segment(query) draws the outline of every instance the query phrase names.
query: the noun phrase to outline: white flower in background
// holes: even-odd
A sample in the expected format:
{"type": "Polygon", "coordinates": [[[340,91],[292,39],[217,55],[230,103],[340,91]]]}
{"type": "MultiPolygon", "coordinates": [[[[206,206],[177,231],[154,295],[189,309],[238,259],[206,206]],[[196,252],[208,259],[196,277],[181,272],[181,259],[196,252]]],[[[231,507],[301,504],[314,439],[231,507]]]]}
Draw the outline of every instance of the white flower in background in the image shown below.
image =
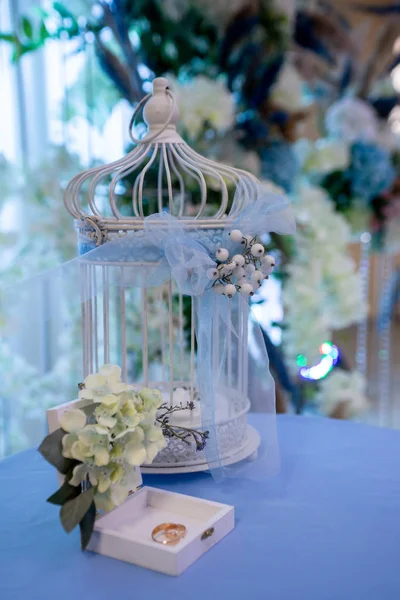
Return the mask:
{"type": "Polygon", "coordinates": [[[371,90],[369,95],[371,99],[384,98],[392,98],[396,95],[396,91],[394,87],[393,80],[393,75],[389,75],[385,77],[378,80],[374,82],[371,90]]]}
{"type": "Polygon", "coordinates": [[[391,79],[394,90],[398,93],[400,93],[400,64],[399,64],[392,70],[391,75],[391,79]]]}
{"type": "Polygon", "coordinates": [[[400,131],[395,131],[393,127],[393,123],[389,119],[389,122],[384,122],[382,125],[378,135],[378,145],[384,148],[390,152],[390,153],[395,152],[400,150],[400,131]]]}
{"type": "Polygon", "coordinates": [[[297,223],[296,244],[296,253],[288,269],[289,277],[283,288],[283,302],[286,309],[286,327],[283,331],[284,352],[294,373],[298,368],[296,362],[297,355],[301,354],[307,358],[309,366],[317,363],[319,359],[319,347],[322,342],[331,340],[333,331],[358,322],[365,317],[367,308],[363,299],[361,280],[356,270],[356,265],[349,255],[347,248],[351,238],[351,230],[344,217],[335,211],[332,204],[324,191],[320,188],[302,184],[298,188],[292,206],[297,223]]]}
{"type": "MultiPolygon", "coordinates": [[[[253,151],[247,150],[239,143],[235,132],[231,130],[222,136],[219,136],[211,142],[207,149],[207,157],[210,159],[227,166],[242,169],[251,173],[257,177],[259,177],[261,170],[261,162],[257,152],[253,151]]],[[[211,176],[206,176],[207,185],[214,190],[220,190],[220,181],[211,176]]],[[[229,188],[234,185],[230,179],[226,178],[225,182],[229,188]]]]}
{"type": "Polygon", "coordinates": [[[182,17],[188,8],[190,3],[189,0],[164,0],[162,4],[162,8],[164,13],[167,17],[173,21],[178,22],[182,17]]]}
{"type": "Polygon", "coordinates": [[[330,137],[344,140],[351,143],[357,140],[370,141],[376,141],[379,133],[379,123],[377,115],[374,109],[366,102],[360,99],[348,97],[340,100],[331,105],[326,114],[325,123],[327,131],[330,137]]]}
{"type": "Polygon", "coordinates": [[[260,179],[260,183],[261,183],[265,191],[265,192],[278,194],[280,195],[284,195],[287,193],[281,187],[273,183],[272,181],[264,179],[260,179]]]}
{"type": "Polygon", "coordinates": [[[368,400],[366,396],[366,382],[364,377],[357,371],[346,371],[339,369],[335,369],[331,374],[320,382],[319,390],[316,397],[316,400],[322,412],[328,416],[333,415],[337,411],[346,418],[354,417],[364,412],[368,407],[368,400]]]}
{"type": "Polygon", "coordinates": [[[269,99],[271,103],[288,112],[293,112],[302,108],[304,108],[305,104],[303,91],[304,83],[297,69],[291,64],[291,63],[286,62],[280,70],[277,80],[270,90],[269,99]]]}
{"type": "Polygon", "coordinates": [[[317,363],[319,359],[319,349],[321,341],[330,340],[332,332],[328,325],[326,316],[320,308],[325,299],[324,291],[321,286],[321,280],[318,270],[318,264],[314,261],[311,271],[307,265],[292,263],[288,268],[289,281],[283,286],[282,299],[285,309],[287,329],[283,330],[283,338],[285,355],[291,368],[296,372],[297,368],[296,358],[300,354],[306,357],[311,365],[317,363]]]}
{"type": "Polygon", "coordinates": [[[326,138],[312,142],[308,140],[300,140],[294,144],[294,149],[296,154],[303,169],[307,173],[314,173],[322,176],[336,170],[344,170],[348,168],[350,164],[350,147],[346,141],[326,138]]]}
{"type": "Polygon", "coordinates": [[[235,121],[235,105],[234,98],[227,88],[223,80],[219,79],[213,80],[207,77],[200,75],[184,83],[179,83],[172,75],[167,75],[171,85],[171,88],[176,97],[179,106],[180,116],[180,122],[192,139],[196,138],[202,134],[205,124],[219,132],[223,132],[232,127],[235,121]]]}
{"type": "Polygon", "coordinates": [[[385,242],[386,248],[386,252],[390,253],[394,255],[400,253],[400,216],[390,219],[387,226],[386,240],[385,242]]]}
{"type": "Polygon", "coordinates": [[[62,438],[63,457],[76,459],[80,463],[75,467],[69,484],[77,486],[88,477],[95,490],[95,501],[98,509],[109,510],[125,501],[137,475],[133,475],[134,467],[139,466],[145,462],[151,463],[161,449],[165,447],[166,442],[161,429],[155,421],[156,411],[162,403],[162,396],[159,391],[147,388],[138,390],[120,381],[121,369],[115,365],[104,365],[97,373],[86,377],[80,397],[93,403],[93,411],[88,416],[82,409],[71,409],[64,412],[61,421],[61,427],[68,433],[62,438]]]}
{"type": "Polygon", "coordinates": [[[15,166],[10,163],[2,153],[0,153],[0,207],[11,197],[16,195],[18,188],[21,184],[21,173],[15,166]]]}
{"type": "Polygon", "coordinates": [[[229,3],[225,0],[188,0],[189,3],[197,7],[209,21],[219,28],[223,28],[234,18],[236,14],[248,4],[246,0],[229,0],[229,3]]]}
{"type": "MultiPolygon", "coordinates": [[[[224,29],[229,23],[241,10],[249,5],[249,0],[163,0],[162,7],[167,16],[174,21],[178,21],[188,9],[192,6],[198,9],[204,16],[209,21],[219,29],[224,29]]],[[[283,0],[285,1],[274,2],[274,8],[281,13],[285,14],[289,22],[293,20],[295,12],[295,4],[294,0],[283,0]]]]}

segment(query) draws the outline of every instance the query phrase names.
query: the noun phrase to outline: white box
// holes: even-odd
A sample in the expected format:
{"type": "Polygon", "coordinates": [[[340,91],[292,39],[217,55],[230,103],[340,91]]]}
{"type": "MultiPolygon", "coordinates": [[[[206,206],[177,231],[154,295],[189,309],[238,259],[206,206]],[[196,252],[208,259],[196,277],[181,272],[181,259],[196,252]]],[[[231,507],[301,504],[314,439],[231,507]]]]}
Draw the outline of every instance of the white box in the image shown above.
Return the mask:
{"type": "Polygon", "coordinates": [[[97,519],[88,550],[170,575],[179,575],[231,531],[234,527],[234,508],[231,506],[171,492],[149,487],[143,487],[128,498],[124,504],[111,512],[97,519]],[[153,529],[163,523],[175,523],[184,525],[187,529],[186,536],[176,545],[165,545],[155,542],[151,536],[153,529]]]}

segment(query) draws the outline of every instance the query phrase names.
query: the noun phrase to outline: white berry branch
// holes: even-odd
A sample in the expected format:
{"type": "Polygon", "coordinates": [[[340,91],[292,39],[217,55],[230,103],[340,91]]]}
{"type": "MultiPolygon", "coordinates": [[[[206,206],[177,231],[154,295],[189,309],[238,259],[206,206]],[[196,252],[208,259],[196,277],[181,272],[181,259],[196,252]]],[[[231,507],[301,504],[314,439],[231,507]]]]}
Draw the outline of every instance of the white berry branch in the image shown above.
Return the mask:
{"type": "Polygon", "coordinates": [[[230,258],[229,251],[225,248],[219,248],[216,253],[217,266],[208,270],[207,275],[213,282],[212,287],[216,293],[225,295],[231,299],[238,292],[245,296],[252,296],[257,289],[261,286],[263,280],[268,278],[272,272],[275,265],[275,258],[271,255],[264,255],[264,247],[258,240],[257,236],[243,235],[240,230],[236,229],[229,233],[230,240],[237,243],[241,243],[244,247],[242,254],[237,253],[230,258]]]}

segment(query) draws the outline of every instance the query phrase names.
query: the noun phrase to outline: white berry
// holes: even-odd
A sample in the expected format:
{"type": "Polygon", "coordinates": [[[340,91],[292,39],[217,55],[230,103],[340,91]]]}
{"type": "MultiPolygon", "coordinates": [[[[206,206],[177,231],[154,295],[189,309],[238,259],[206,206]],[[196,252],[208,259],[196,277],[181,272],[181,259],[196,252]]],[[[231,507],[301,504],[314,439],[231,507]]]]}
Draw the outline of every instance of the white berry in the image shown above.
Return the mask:
{"type": "Polygon", "coordinates": [[[214,292],[220,295],[224,293],[225,287],[223,284],[217,284],[213,286],[214,292]]]}
{"type": "Polygon", "coordinates": [[[262,265],[267,265],[271,267],[274,267],[276,263],[275,260],[275,259],[272,255],[266,254],[262,260],[262,265]]]}
{"type": "Polygon", "coordinates": [[[229,274],[233,272],[236,268],[236,264],[233,262],[231,262],[223,266],[222,270],[224,274],[229,274]]]}
{"type": "Polygon", "coordinates": [[[253,285],[256,283],[260,285],[263,280],[265,276],[261,271],[257,270],[251,275],[251,281],[253,285]]]}
{"type": "Polygon", "coordinates": [[[243,235],[241,231],[237,229],[233,229],[229,234],[229,236],[232,242],[241,242],[243,237],[243,235]]]}
{"type": "Polygon", "coordinates": [[[247,243],[247,245],[250,245],[251,241],[252,241],[254,236],[249,235],[245,235],[244,237],[243,235],[242,242],[243,244],[247,243]]]}
{"type": "Polygon", "coordinates": [[[217,278],[218,276],[218,270],[215,268],[211,268],[207,270],[207,277],[211,280],[213,280],[217,278]]]}
{"type": "Polygon", "coordinates": [[[224,293],[228,298],[232,298],[236,293],[236,287],[232,284],[227,284],[224,288],[223,294],[224,293]]]}
{"type": "Polygon", "coordinates": [[[254,295],[253,286],[249,283],[245,283],[240,286],[240,294],[247,296],[252,296],[254,295]]]}
{"type": "Polygon", "coordinates": [[[238,267],[243,267],[245,263],[245,259],[242,255],[238,254],[237,254],[233,256],[232,260],[236,265],[238,267]]]}
{"type": "Polygon", "coordinates": [[[229,255],[229,253],[227,249],[223,248],[219,248],[216,253],[217,258],[221,261],[225,261],[228,259],[229,255]]]}
{"type": "Polygon", "coordinates": [[[246,276],[244,268],[239,266],[234,269],[233,274],[235,276],[239,279],[240,279],[246,276]]]}
{"type": "Polygon", "coordinates": [[[264,253],[264,248],[262,244],[258,243],[255,244],[251,246],[251,254],[256,257],[261,257],[264,253]]]}
{"type": "Polygon", "coordinates": [[[261,267],[261,271],[267,276],[273,272],[273,267],[271,266],[262,264],[261,267]]]}
{"type": "Polygon", "coordinates": [[[250,276],[256,270],[254,265],[251,263],[250,263],[246,265],[245,269],[246,273],[248,273],[250,276]]]}

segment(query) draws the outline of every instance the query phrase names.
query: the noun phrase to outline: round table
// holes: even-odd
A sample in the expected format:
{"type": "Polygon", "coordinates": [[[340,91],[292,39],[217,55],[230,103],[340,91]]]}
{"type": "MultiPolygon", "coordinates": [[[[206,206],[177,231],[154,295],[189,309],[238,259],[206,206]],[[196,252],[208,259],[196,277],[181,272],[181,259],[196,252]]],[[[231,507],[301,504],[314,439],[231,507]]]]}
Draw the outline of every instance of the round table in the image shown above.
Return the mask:
{"type": "MultiPolygon", "coordinates": [[[[399,546],[400,542],[400,432],[345,422],[315,418],[283,416],[277,418],[282,466],[280,474],[274,478],[254,480],[247,486],[233,480],[219,487],[207,473],[170,476],[145,476],[145,484],[235,505],[236,528],[177,579],[91,553],[80,551],[78,530],[67,536],[60,526],[57,508],[44,502],[55,489],[55,472],[36,451],[30,450],[0,462],[0,599],[5,600],[23,599],[60,600],[126,600],[142,598],[149,600],[249,599],[272,600],[398,600],[400,596],[399,546]]],[[[251,415],[251,422],[262,433],[263,416],[251,415]]]]}

